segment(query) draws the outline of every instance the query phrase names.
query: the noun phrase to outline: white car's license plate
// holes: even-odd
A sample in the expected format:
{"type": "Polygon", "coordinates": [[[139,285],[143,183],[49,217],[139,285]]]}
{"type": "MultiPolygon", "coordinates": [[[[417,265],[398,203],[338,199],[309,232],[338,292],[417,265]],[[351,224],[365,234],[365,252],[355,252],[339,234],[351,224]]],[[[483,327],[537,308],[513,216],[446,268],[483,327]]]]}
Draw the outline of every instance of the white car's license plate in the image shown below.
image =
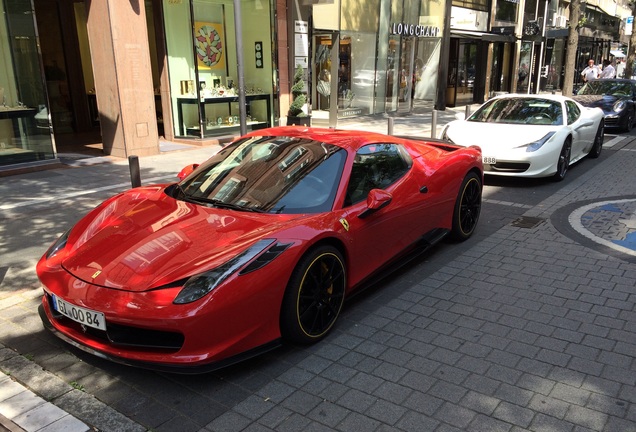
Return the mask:
{"type": "Polygon", "coordinates": [[[495,157],[483,156],[483,164],[493,165],[496,164],[496,159],[495,157]]]}
{"type": "Polygon", "coordinates": [[[58,312],[75,321],[90,327],[96,328],[102,330],[106,330],[105,318],[103,313],[80,307],[67,302],[52,294],[54,309],[58,312]]]}

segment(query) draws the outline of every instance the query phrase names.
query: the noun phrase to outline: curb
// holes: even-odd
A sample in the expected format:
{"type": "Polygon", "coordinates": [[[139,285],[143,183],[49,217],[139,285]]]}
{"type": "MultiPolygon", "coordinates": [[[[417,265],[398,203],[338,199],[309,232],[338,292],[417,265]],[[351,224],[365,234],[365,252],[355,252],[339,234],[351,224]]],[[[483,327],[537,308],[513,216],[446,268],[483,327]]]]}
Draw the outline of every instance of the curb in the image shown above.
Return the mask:
{"type": "Polygon", "coordinates": [[[2,415],[12,424],[7,428],[11,431],[19,431],[23,430],[28,432],[43,431],[83,432],[91,430],[104,430],[140,432],[146,429],[96,398],[65,382],[54,374],[45,370],[25,357],[0,344],[0,369],[7,377],[0,376],[1,389],[0,394],[0,420],[2,415]],[[16,397],[21,396],[28,401],[23,404],[25,410],[5,409],[3,401],[12,399],[11,408],[16,406],[16,397]],[[30,393],[20,393],[20,387],[30,393]],[[3,397],[3,392],[7,392],[7,397],[3,397]]]}

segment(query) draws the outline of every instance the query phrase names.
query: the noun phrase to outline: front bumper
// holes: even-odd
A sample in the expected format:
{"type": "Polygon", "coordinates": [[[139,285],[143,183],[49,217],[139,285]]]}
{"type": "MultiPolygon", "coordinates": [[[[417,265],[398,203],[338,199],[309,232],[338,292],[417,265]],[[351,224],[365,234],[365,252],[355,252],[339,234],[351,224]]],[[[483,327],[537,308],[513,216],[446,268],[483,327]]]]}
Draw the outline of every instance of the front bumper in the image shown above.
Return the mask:
{"type": "Polygon", "coordinates": [[[95,356],[104,359],[129,366],[158,371],[162,372],[186,374],[200,374],[210,372],[227,367],[277,348],[282,344],[282,340],[278,339],[229,358],[214,362],[202,364],[190,365],[186,364],[180,365],[136,360],[106,353],[83,344],[61,332],[54,326],[43,303],[39,305],[38,312],[45,328],[50,331],[57,337],[76,348],[95,356]]]}

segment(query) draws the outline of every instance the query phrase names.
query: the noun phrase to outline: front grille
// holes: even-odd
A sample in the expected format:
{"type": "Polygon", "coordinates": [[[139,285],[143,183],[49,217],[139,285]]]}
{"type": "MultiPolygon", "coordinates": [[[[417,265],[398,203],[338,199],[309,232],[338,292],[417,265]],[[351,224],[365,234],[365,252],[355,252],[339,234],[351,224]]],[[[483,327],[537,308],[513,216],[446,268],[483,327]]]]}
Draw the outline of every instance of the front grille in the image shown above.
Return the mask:
{"type": "Polygon", "coordinates": [[[527,163],[505,162],[498,162],[493,165],[484,165],[484,171],[486,172],[490,171],[491,172],[504,172],[519,173],[527,171],[531,164],[527,163]]]}
{"type": "Polygon", "coordinates": [[[135,347],[133,348],[167,351],[178,351],[182,348],[184,341],[184,336],[180,333],[146,329],[130,326],[126,326],[107,322],[105,331],[82,325],[57,312],[53,307],[52,296],[47,293],[46,298],[53,318],[63,326],[84,334],[96,340],[113,345],[120,346],[135,347]]]}
{"type": "Polygon", "coordinates": [[[617,127],[621,126],[620,122],[620,118],[616,117],[612,118],[606,117],[605,120],[605,126],[608,127],[617,127]]]}

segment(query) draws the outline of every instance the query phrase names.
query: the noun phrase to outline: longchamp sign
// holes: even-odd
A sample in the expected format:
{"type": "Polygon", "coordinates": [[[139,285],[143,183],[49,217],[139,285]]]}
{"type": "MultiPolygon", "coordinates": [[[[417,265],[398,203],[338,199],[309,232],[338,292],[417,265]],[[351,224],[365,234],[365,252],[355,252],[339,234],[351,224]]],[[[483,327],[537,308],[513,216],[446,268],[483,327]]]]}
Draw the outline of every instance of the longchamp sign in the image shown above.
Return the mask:
{"type": "Polygon", "coordinates": [[[439,37],[440,33],[440,28],[433,26],[426,26],[413,24],[401,23],[393,23],[391,29],[391,33],[395,35],[407,36],[426,37],[439,37]]]}

